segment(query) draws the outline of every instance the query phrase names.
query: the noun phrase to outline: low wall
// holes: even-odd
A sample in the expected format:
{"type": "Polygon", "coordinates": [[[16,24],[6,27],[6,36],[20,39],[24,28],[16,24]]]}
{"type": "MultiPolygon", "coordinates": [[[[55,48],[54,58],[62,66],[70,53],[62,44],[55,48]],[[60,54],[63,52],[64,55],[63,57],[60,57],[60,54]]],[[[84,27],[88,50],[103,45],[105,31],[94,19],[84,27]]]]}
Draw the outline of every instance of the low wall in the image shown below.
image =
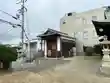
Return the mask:
{"type": "Polygon", "coordinates": [[[13,69],[13,71],[19,71],[26,70],[34,72],[40,72],[40,71],[48,69],[56,66],[57,65],[64,64],[70,61],[71,60],[63,60],[59,59],[61,60],[53,59],[46,59],[42,58],[38,58],[32,63],[23,63],[20,67],[19,65],[19,69],[18,67],[13,69]]]}

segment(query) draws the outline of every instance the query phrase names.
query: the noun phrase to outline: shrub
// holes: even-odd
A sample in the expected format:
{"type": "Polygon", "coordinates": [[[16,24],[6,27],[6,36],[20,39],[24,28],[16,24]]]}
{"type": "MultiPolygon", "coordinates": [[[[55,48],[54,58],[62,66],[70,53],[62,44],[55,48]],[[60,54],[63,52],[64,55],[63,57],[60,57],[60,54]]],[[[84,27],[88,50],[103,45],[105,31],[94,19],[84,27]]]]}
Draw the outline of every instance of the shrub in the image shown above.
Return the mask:
{"type": "Polygon", "coordinates": [[[3,68],[6,69],[9,67],[10,62],[15,61],[17,58],[17,53],[16,49],[8,46],[2,45],[0,45],[0,62],[4,63],[3,64],[3,68]]]}

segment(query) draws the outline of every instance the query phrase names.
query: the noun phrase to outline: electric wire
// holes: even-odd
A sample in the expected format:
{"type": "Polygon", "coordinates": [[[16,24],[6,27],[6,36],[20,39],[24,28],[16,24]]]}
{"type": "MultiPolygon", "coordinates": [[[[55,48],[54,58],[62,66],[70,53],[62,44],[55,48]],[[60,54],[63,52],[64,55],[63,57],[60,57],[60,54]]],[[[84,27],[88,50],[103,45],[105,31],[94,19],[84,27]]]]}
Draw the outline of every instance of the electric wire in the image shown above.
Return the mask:
{"type": "Polygon", "coordinates": [[[12,17],[13,18],[17,20],[17,17],[14,16],[2,10],[0,10],[0,12],[1,12],[7,15],[12,17]]]}
{"type": "MultiPolygon", "coordinates": [[[[8,29],[7,31],[0,33],[0,36],[4,37],[10,32],[14,29],[12,28],[8,29]]],[[[14,37],[18,37],[16,36],[14,35],[14,37]]],[[[13,35],[12,34],[12,36],[13,36],[13,35]]]]}
{"type": "Polygon", "coordinates": [[[2,33],[0,33],[0,37],[1,35],[5,35],[11,31],[12,31],[13,28],[9,28],[11,29],[7,29],[9,30],[2,33]]]}

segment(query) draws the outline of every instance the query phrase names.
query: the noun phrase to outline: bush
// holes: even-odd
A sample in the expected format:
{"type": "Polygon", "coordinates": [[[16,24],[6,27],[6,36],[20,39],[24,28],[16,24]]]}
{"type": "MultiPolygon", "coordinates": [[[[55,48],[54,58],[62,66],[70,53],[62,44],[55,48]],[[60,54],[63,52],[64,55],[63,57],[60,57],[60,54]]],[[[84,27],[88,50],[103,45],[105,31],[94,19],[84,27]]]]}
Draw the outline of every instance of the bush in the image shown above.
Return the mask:
{"type": "Polygon", "coordinates": [[[8,46],[2,45],[0,45],[0,62],[4,63],[3,64],[4,69],[7,69],[9,66],[10,62],[15,61],[17,58],[17,53],[16,49],[8,46]]]}

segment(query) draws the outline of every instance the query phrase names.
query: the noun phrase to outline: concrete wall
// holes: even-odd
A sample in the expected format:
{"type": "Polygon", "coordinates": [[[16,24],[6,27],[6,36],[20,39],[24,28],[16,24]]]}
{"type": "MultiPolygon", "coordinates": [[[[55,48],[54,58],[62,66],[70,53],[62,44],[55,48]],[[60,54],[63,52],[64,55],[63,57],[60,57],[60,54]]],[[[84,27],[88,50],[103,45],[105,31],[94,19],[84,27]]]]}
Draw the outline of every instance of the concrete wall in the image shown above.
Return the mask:
{"type": "Polygon", "coordinates": [[[19,71],[26,70],[34,72],[39,72],[43,70],[49,69],[55,67],[57,64],[57,66],[60,65],[67,63],[71,62],[69,61],[71,60],[62,60],[50,59],[38,58],[34,61],[36,62],[30,63],[23,63],[22,65],[20,64],[14,66],[17,66],[13,68],[13,71],[19,71]]]}
{"type": "Polygon", "coordinates": [[[80,43],[81,45],[80,45],[76,47],[79,47],[78,51],[79,49],[81,52],[82,48],[82,44],[83,45],[89,46],[93,46],[93,45],[98,43],[97,39],[97,35],[93,24],[92,25],[92,20],[104,20],[104,8],[96,8],[98,9],[94,9],[84,12],[80,13],[76,13],[74,12],[73,11],[72,16],[68,16],[67,14],[63,17],[61,18],[60,23],[60,31],[63,32],[67,33],[71,36],[76,37],[77,39],[77,43],[78,43],[77,45],[80,43]],[[87,38],[84,38],[85,30],[86,32],[86,34],[87,38]],[[77,38],[75,35],[76,32],[77,36],[77,38]],[[96,19],[94,18],[92,17],[96,17],[96,19]]]}
{"type": "Polygon", "coordinates": [[[24,48],[27,58],[30,58],[30,55],[31,53],[31,57],[37,56],[36,55],[38,51],[37,44],[37,42],[30,42],[30,53],[29,55],[29,51],[28,44],[27,42],[24,46],[24,48]]]}

